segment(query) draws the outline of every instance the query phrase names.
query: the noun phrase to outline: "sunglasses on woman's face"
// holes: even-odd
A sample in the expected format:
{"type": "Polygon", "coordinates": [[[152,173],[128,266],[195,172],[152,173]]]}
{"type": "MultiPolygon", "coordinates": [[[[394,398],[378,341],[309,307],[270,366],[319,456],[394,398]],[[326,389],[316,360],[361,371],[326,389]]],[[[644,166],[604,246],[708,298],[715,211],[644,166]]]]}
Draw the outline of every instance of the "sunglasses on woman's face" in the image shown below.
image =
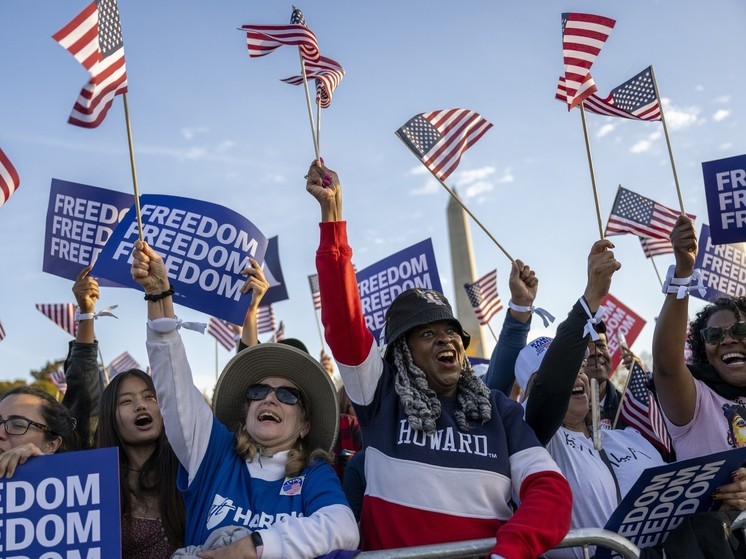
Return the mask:
{"type": "Polygon", "coordinates": [[[709,344],[720,344],[724,339],[726,332],[735,340],[742,340],[746,339],[746,322],[737,322],[728,328],[714,327],[710,327],[704,328],[701,332],[702,337],[705,342],[709,344]]]}
{"type": "Polygon", "coordinates": [[[301,398],[301,392],[297,388],[286,386],[274,387],[264,384],[254,384],[248,388],[246,396],[248,401],[260,401],[266,399],[271,392],[274,392],[277,400],[286,405],[293,405],[299,402],[301,398]]]}

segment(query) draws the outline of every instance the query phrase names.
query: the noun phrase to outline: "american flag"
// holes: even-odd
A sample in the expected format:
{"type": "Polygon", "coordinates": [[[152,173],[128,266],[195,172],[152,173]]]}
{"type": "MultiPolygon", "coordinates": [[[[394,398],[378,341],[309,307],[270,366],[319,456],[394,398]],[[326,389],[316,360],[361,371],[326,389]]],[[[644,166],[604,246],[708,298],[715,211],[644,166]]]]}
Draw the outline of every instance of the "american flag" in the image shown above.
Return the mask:
{"type": "Polygon", "coordinates": [[[668,239],[649,238],[639,237],[644,254],[646,258],[651,258],[658,255],[673,253],[673,249],[671,241],[668,239]]]}
{"type": "Polygon", "coordinates": [[[651,391],[647,387],[649,377],[638,363],[634,361],[626,391],[621,404],[620,416],[628,426],[635,428],[649,441],[654,445],[670,453],[671,441],[662,414],[657,401],[651,391]]]}
{"type": "Polygon", "coordinates": [[[274,312],[271,305],[264,306],[259,306],[257,316],[257,332],[260,334],[270,332],[274,333],[277,328],[274,312]]]}
{"type": "Polygon", "coordinates": [[[62,395],[66,393],[67,386],[65,373],[63,369],[59,369],[56,371],[54,371],[49,374],[50,380],[55,386],[58,393],[62,395]]]}
{"type": "Polygon", "coordinates": [[[274,341],[276,342],[280,342],[285,339],[284,330],[284,322],[282,321],[281,320],[279,326],[275,332],[274,337],[274,341]]]}
{"type": "Polygon", "coordinates": [[[4,204],[20,185],[20,181],[19,176],[15,168],[1,148],[0,151],[0,207],[4,204]]]}
{"type": "Polygon", "coordinates": [[[606,227],[606,235],[617,235],[629,233],[643,237],[649,237],[668,240],[671,232],[680,213],[620,186],[606,227]]]}
{"type": "MultiPolygon", "coordinates": [[[[658,110],[648,110],[639,116],[624,111],[613,104],[613,100],[611,94],[605,98],[592,94],[583,101],[583,105],[586,111],[599,115],[625,118],[633,120],[650,121],[661,120],[661,114],[658,106],[658,110]]],[[[560,77],[555,97],[558,101],[567,102],[567,92],[564,77],[560,77]]]]}
{"type": "Polygon", "coordinates": [[[1,341],[5,338],[6,334],[3,325],[2,327],[2,323],[0,323],[0,341],[1,341]]]}
{"type": "Polygon", "coordinates": [[[73,125],[90,128],[97,127],[104,119],[116,95],[127,92],[127,78],[124,52],[119,13],[116,0],[95,0],[70,22],[52,37],[74,56],[92,74],[89,82],[82,90],[70,116],[68,122],[73,125]]]}
{"type": "Polygon", "coordinates": [[[487,325],[493,316],[503,308],[503,306],[497,290],[497,273],[495,269],[473,283],[469,283],[463,284],[472,307],[478,319],[480,325],[487,325]]]}
{"type": "Polygon", "coordinates": [[[615,24],[615,20],[594,14],[574,13],[562,13],[562,36],[563,54],[567,92],[567,102],[570,109],[578,105],[589,95],[595,92],[597,88],[593,82],[588,80],[591,67],[612,30],[615,24]]]}
{"type": "Polygon", "coordinates": [[[35,308],[72,336],[76,336],[77,325],[75,321],[75,314],[76,306],[70,302],[63,304],[37,304],[35,308]]]}
{"type": "Polygon", "coordinates": [[[111,362],[108,368],[110,379],[122,372],[132,369],[137,369],[142,370],[140,366],[132,356],[126,351],[125,351],[111,362]]]}
{"type": "MultiPolygon", "coordinates": [[[[316,102],[323,108],[327,108],[331,105],[332,96],[334,91],[346,73],[340,63],[328,57],[320,56],[318,62],[306,62],[305,65],[307,79],[315,79],[317,93],[316,102]]],[[[303,84],[303,75],[298,75],[280,80],[286,83],[293,85],[299,85],[303,84]]]]}
{"type": "Polygon", "coordinates": [[[308,276],[310,288],[313,300],[314,308],[316,310],[321,309],[321,301],[319,283],[318,278],[318,274],[313,274],[308,276]]]}
{"type": "Polygon", "coordinates": [[[456,169],[463,153],[479,140],[492,125],[477,113],[469,110],[455,108],[418,114],[395,132],[434,175],[443,181],[456,169]]]}
{"type": "Polygon", "coordinates": [[[213,336],[225,348],[230,351],[236,349],[237,343],[234,330],[230,324],[222,320],[215,317],[211,317],[208,325],[207,332],[213,336]]]}
{"type": "Polygon", "coordinates": [[[289,25],[245,25],[240,28],[247,32],[247,47],[251,57],[265,56],[283,45],[297,45],[302,57],[306,64],[310,62],[318,62],[320,55],[316,36],[306,25],[302,12],[298,9],[293,7],[289,25]]]}

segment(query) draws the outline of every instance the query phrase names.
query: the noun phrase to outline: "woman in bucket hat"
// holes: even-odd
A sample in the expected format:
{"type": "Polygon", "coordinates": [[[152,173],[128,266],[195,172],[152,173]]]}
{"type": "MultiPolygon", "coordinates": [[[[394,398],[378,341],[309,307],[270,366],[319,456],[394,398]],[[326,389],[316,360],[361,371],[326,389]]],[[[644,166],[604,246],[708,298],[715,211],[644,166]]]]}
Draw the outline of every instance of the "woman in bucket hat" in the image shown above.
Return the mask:
{"type": "Polygon", "coordinates": [[[336,476],[326,458],[336,436],[338,411],[333,385],[321,365],[304,352],[283,344],[261,344],[236,354],[226,366],[215,387],[212,411],[194,384],[178,328],[181,323],[174,315],[172,293],[162,258],[145,243],[138,241],[133,252],[132,277],[144,288],[148,302],[147,349],[166,432],[181,465],[178,482],[187,508],[186,546],[199,546],[220,531],[230,536],[230,544],[213,551],[199,551],[199,557],[212,558],[232,557],[297,558],[317,557],[338,549],[354,549],[358,542],[357,525],[336,476]]]}
{"type": "Polygon", "coordinates": [[[568,484],[526,423],[520,406],[497,391],[491,391],[475,377],[464,352],[470,341],[443,294],[429,289],[413,289],[400,294],[388,309],[385,328],[387,345],[384,359],[365,323],[341,209],[341,187],[335,173],[314,162],[307,178],[307,189],[321,205],[321,239],[316,258],[326,339],[333,353],[363,431],[366,485],[361,521],[363,549],[382,549],[492,537],[498,537],[490,556],[533,559],[562,540],[569,527],[571,496],[568,484]],[[519,498],[522,504],[513,511],[514,498],[519,498]]]}

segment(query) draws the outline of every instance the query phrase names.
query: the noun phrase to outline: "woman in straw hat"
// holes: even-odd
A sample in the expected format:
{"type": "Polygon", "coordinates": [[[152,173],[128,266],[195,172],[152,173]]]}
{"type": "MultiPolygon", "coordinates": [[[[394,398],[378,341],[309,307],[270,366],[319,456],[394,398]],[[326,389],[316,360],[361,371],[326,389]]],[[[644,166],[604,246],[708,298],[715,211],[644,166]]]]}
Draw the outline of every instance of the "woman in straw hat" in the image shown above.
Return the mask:
{"type": "Polygon", "coordinates": [[[234,355],[222,373],[215,388],[212,411],[193,382],[171,296],[173,292],[161,257],[144,242],[138,241],[133,252],[132,276],[145,290],[148,307],[147,349],[167,435],[180,462],[179,487],[183,493],[187,514],[186,545],[203,547],[194,551],[204,558],[242,557],[287,558],[316,557],[337,549],[354,549],[358,542],[357,525],[336,476],[326,458],[336,436],[338,410],[333,385],[320,364],[304,352],[283,344],[260,344],[234,355]]]}
{"type": "Polygon", "coordinates": [[[490,557],[533,559],[562,540],[569,527],[571,495],[567,482],[524,420],[521,407],[497,391],[491,391],[475,376],[464,353],[470,339],[442,294],[430,289],[410,289],[397,296],[387,312],[385,329],[388,345],[383,359],[366,325],[341,212],[341,187],[335,173],[314,162],[307,178],[307,189],[318,201],[322,209],[321,240],[316,259],[325,332],[361,426],[365,451],[366,492],[362,506],[361,529],[364,549],[381,549],[491,537],[498,537],[490,557]],[[521,505],[514,511],[513,495],[520,497],[521,505]]]}

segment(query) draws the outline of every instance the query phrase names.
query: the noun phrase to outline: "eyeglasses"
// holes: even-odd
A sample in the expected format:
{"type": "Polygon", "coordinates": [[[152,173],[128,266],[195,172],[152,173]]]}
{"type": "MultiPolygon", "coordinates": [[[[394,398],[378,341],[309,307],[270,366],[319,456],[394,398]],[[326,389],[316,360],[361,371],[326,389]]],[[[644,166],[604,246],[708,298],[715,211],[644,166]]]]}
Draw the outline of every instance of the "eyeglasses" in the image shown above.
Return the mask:
{"type": "Polygon", "coordinates": [[[746,322],[737,322],[728,328],[714,327],[708,327],[701,330],[701,334],[703,339],[706,343],[715,345],[721,343],[724,339],[726,332],[735,340],[742,340],[746,339],[746,322]]]}
{"type": "Polygon", "coordinates": [[[277,400],[286,405],[293,405],[297,403],[301,400],[301,391],[295,388],[287,386],[274,387],[264,384],[254,384],[249,387],[246,394],[248,401],[260,401],[266,399],[271,392],[275,393],[277,400]]]}
{"type": "Polygon", "coordinates": [[[3,425],[5,432],[9,435],[25,435],[32,425],[43,431],[59,436],[56,432],[46,425],[36,422],[22,416],[11,416],[6,419],[0,419],[0,425],[3,425]]]}

